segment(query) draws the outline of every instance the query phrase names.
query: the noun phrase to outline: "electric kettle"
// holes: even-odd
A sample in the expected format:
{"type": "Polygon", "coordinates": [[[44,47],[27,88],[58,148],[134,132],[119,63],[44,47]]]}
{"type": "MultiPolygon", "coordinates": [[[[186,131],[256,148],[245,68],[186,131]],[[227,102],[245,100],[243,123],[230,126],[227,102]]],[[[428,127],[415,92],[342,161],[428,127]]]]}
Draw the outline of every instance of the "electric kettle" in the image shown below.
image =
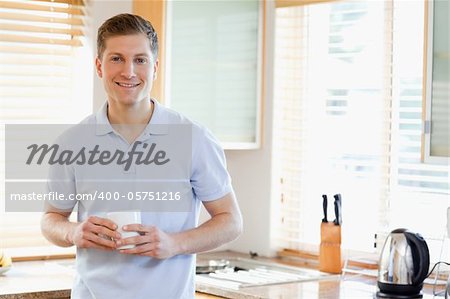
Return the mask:
{"type": "Polygon", "coordinates": [[[422,298],[421,290],[423,286],[423,282],[427,276],[429,268],[430,260],[428,247],[426,242],[420,234],[404,229],[397,229],[392,231],[386,240],[380,257],[377,283],[379,290],[376,294],[378,298],[422,298]]]}

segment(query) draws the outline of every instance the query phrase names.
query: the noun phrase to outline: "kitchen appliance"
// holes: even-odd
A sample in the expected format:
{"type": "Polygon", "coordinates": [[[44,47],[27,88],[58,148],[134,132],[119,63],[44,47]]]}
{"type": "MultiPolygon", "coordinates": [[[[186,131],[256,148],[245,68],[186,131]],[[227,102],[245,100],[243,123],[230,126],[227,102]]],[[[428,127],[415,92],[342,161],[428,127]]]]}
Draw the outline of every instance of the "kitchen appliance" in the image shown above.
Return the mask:
{"type": "Polygon", "coordinates": [[[427,276],[430,262],[429,252],[427,244],[421,235],[405,229],[397,229],[392,231],[386,240],[380,258],[378,276],[378,286],[379,290],[376,294],[376,298],[422,298],[421,290],[423,286],[423,282],[427,276]]]}

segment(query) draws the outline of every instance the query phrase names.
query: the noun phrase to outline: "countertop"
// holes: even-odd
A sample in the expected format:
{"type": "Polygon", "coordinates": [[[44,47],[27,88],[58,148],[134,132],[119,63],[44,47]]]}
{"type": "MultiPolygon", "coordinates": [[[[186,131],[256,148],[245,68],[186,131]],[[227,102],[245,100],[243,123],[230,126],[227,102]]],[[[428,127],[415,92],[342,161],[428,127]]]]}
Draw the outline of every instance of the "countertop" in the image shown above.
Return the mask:
{"type": "MultiPolygon", "coordinates": [[[[196,283],[196,298],[215,298],[215,296],[230,298],[246,299],[265,298],[290,299],[294,298],[321,299],[366,299],[373,298],[376,282],[374,278],[359,275],[348,274],[344,276],[334,275],[324,280],[281,284],[275,285],[243,288],[236,290],[196,283]]],[[[73,277],[72,260],[58,260],[15,262],[12,269],[0,277],[0,299],[69,298],[73,277]]],[[[225,251],[213,253],[199,254],[197,260],[202,260],[245,257],[249,256],[233,252],[225,251]]],[[[431,295],[430,286],[425,291],[424,299],[436,298],[431,295]]],[[[275,259],[259,258],[258,260],[273,261],[275,259]]]]}
{"type": "MultiPolygon", "coordinates": [[[[198,292],[203,292],[227,298],[246,299],[270,299],[274,298],[279,299],[291,299],[295,298],[304,299],[373,299],[376,291],[376,277],[348,273],[344,275],[330,275],[329,278],[305,282],[289,283],[274,285],[245,288],[237,290],[226,289],[199,284],[195,287],[198,292]]],[[[207,259],[217,259],[224,258],[224,253],[227,258],[235,258],[237,257],[246,258],[250,257],[244,254],[231,252],[218,252],[199,255],[198,260],[207,259]]],[[[426,285],[424,288],[424,294],[423,299],[442,299],[445,297],[433,296],[432,286],[426,285]]],[[[292,266],[294,263],[277,258],[258,258],[259,260],[271,262],[277,262],[286,265],[292,266]]],[[[314,263],[305,264],[299,263],[295,265],[303,268],[314,269],[314,263]]]]}

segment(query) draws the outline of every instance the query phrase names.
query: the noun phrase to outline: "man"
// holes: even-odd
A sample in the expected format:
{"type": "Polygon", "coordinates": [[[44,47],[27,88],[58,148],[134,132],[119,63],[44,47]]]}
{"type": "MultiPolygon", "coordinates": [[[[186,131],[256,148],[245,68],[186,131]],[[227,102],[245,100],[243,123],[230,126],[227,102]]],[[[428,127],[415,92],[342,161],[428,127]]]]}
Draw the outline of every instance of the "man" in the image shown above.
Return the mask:
{"type": "MultiPolygon", "coordinates": [[[[242,219],[226,168],[223,151],[208,130],[192,122],[175,112],[162,106],[154,99],[150,99],[150,92],[157,73],[158,65],[157,55],[158,43],[156,32],[149,22],[136,15],[122,14],[109,19],[98,29],[96,70],[103,83],[108,96],[107,101],[100,111],[81,123],[97,126],[96,133],[91,137],[100,143],[107,141],[128,148],[138,141],[144,141],[153,124],[187,124],[192,126],[192,157],[189,181],[192,198],[192,209],[188,212],[167,213],[163,212],[142,212],[142,224],[130,224],[123,230],[139,232],[139,236],[122,239],[117,230],[117,225],[92,209],[88,203],[73,201],[48,204],[41,223],[42,232],[49,241],[60,246],[77,246],[77,272],[71,298],[82,299],[122,298],[127,299],[150,298],[193,298],[195,290],[194,279],[195,253],[213,249],[236,238],[242,232],[242,219]],[[205,207],[211,217],[208,221],[198,226],[200,203],[205,207]],[[76,205],[78,209],[78,222],[69,222],[69,216],[76,205]],[[117,248],[130,244],[135,248],[117,250],[117,248]]],[[[87,180],[89,173],[83,172],[77,164],[51,170],[48,186],[49,191],[84,193],[93,192],[91,180],[87,180]]],[[[128,175],[118,171],[119,178],[128,175]]],[[[130,175],[139,176],[139,169],[130,175]]]]}

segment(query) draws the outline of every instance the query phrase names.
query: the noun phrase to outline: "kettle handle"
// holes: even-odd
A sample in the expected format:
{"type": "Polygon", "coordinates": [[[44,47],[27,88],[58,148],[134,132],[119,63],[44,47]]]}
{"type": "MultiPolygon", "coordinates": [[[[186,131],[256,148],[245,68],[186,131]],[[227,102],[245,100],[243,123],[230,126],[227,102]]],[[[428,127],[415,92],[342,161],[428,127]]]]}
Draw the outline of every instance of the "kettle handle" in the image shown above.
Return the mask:
{"type": "MultiPolygon", "coordinates": [[[[429,251],[427,244],[423,237],[419,234],[406,231],[404,233],[407,240],[410,245],[415,248],[419,258],[419,269],[414,269],[415,271],[414,275],[412,278],[412,283],[415,285],[421,284],[426,278],[428,274],[429,266],[430,262],[429,251]]],[[[414,251],[411,252],[414,254],[414,251]]]]}

